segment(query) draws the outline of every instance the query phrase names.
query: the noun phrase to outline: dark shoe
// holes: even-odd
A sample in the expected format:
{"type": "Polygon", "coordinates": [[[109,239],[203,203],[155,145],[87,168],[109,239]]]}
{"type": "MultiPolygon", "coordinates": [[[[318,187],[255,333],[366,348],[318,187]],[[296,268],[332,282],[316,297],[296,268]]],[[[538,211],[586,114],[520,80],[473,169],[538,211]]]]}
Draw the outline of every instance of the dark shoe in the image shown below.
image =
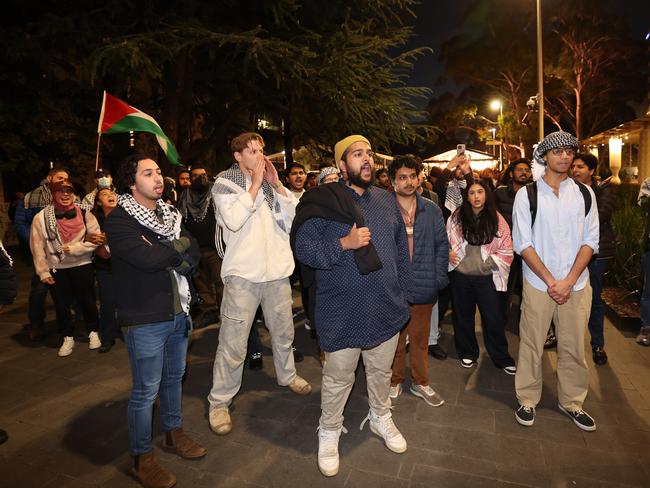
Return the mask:
{"type": "Polygon", "coordinates": [[[252,370],[261,370],[263,367],[263,360],[262,353],[253,353],[249,358],[249,369],[252,370]]]}
{"type": "Polygon", "coordinates": [[[428,345],[428,351],[429,355],[439,360],[444,360],[447,358],[447,354],[445,350],[438,344],[428,345]]]}
{"type": "Polygon", "coordinates": [[[546,339],[544,345],[544,349],[546,349],[553,348],[557,346],[557,339],[555,335],[553,334],[549,334],[546,339]]]}
{"type": "Polygon", "coordinates": [[[592,355],[594,363],[598,365],[604,365],[607,363],[608,359],[607,355],[604,349],[600,347],[593,347],[592,350],[592,355]]]}
{"type": "Polygon", "coordinates": [[[588,414],[581,409],[571,411],[558,404],[558,408],[564,413],[571,418],[575,425],[579,427],[582,430],[589,432],[596,431],[596,424],[594,419],[588,414]]]}
{"type": "Polygon", "coordinates": [[[30,341],[36,342],[41,341],[45,339],[45,333],[42,326],[38,325],[31,325],[30,324],[28,333],[30,341]]]}
{"type": "Polygon", "coordinates": [[[534,422],[535,418],[535,407],[528,407],[520,405],[518,409],[516,410],[515,415],[516,420],[520,425],[527,426],[532,426],[534,422]]]}
{"type": "Polygon", "coordinates": [[[638,335],[636,339],[636,342],[641,345],[646,347],[650,346],[650,326],[646,325],[641,327],[638,335]]]}
{"type": "Polygon", "coordinates": [[[134,460],[134,465],[130,472],[145,488],[172,488],[176,483],[176,477],[159,464],[155,459],[152,451],[135,457],[134,460]]]}
{"type": "Polygon", "coordinates": [[[102,343],[98,350],[99,353],[108,353],[115,344],[115,340],[108,342],[102,342],[102,343]]]}
{"type": "Polygon", "coordinates": [[[8,435],[7,432],[1,429],[0,430],[0,444],[4,444],[8,439],[8,435]]]}
{"type": "Polygon", "coordinates": [[[292,349],[294,358],[294,362],[297,363],[302,362],[304,359],[304,355],[293,346],[292,345],[292,349]]]}
{"type": "Polygon", "coordinates": [[[183,458],[188,459],[196,459],[204,457],[208,451],[193,440],[184,432],[182,428],[179,428],[174,430],[166,432],[163,441],[162,447],[165,451],[177,454],[183,458]]]}

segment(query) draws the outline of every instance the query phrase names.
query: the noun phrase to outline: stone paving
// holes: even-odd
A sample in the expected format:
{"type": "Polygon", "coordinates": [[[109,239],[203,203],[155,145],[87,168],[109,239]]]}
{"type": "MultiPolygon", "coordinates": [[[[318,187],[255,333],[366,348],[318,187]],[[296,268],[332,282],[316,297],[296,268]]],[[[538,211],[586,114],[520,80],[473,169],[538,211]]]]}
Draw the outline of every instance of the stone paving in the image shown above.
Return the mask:
{"type": "MultiPolygon", "coordinates": [[[[156,449],[157,456],[178,477],[178,487],[425,487],[577,487],[650,486],[650,351],[635,344],[632,332],[620,331],[607,322],[605,333],[610,362],[604,368],[590,364],[591,388],[585,407],[597,420],[598,428],[593,434],[581,431],[556,409],[555,350],[544,354],[544,391],[535,426],[524,429],[514,421],[513,409],[516,405],[512,378],[495,368],[483,352],[477,369],[462,369],[453,350],[452,328],[446,320],[441,343],[451,352],[448,361],[430,360],[431,385],[447,400],[441,408],[430,407],[406,392],[395,403],[393,414],[410,447],[402,456],[389,452],[367,426],[360,433],[359,424],[368,411],[362,367],[345,413],[348,432],[340,441],[341,467],[339,475],[328,479],[319,474],[316,463],[317,440],[316,429],[319,414],[320,372],[315,343],[297,321],[296,342],[307,358],[298,365],[299,373],[312,383],[315,391],[306,399],[276,385],[266,330],[261,331],[265,347],[264,371],[244,373],[243,386],[233,405],[234,432],[224,437],[215,436],[208,428],[206,396],[210,388],[213,356],[217,345],[217,325],[195,332],[190,348],[184,391],[185,428],[208,448],[208,455],[200,461],[184,461],[156,449]]],[[[45,343],[31,344],[23,334],[30,269],[18,260],[16,266],[21,278],[19,300],[0,315],[0,427],[9,432],[9,441],[0,447],[0,487],[139,487],[127,473],[132,462],[127,447],[126,406],[131,385],[125,344],[119,342],[108,355],[88,350],[82,331],[72,356],[57,358],[58,336],[52,333],[45,343]]],[[[518,338],[508,333],[511,352],[516,357],[518,338]]],[[[154,426],[156,446],[162,441],[157,419],[154,426]]],[[[54,329],[52,306],[48,310],[49,328],[54,329]]]]}

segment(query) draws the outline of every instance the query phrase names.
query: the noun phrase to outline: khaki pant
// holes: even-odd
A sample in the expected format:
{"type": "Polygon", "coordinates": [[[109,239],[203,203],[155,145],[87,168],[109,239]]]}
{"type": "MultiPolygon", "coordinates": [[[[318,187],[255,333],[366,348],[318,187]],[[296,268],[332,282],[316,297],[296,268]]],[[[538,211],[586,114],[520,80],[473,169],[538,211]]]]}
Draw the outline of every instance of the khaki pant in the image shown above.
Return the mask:
{"type": "Polygon", "coordinates": [[[524,278],[519,353],[515,385],[517,397],[521,406],[536,407],[540,400],[542,389],[542,360],[544,344],[551,320],[556,324],[557,352],[558,400],[560,405],[569,410],[581,409],[588,392],[589,377],[585,354],[584,338],[591,307],[592,292],[589,284],[580,291],[572,292],[568,301],[562,305],[558,305],[547,293],[536,289],[524,278]]]}
{"type": "Polygon", "coordinates": [[[292,314],[292,297],[288,278],[262,283],[254,283],[237,276],[226,276],[224,280],[224,292],[221,309],[221,325],[218,345],[213,368],[213,385],[208,398],[211,406],[216,407],[230,404],[232,399],[240,389],[248,338],[257,308],[261,304],[265,322],[271,336],[274,365],[278,384],[286,387],[296,376],[296,372],[292,350],[292,344],[294,337],[294,328],[292,314]]]}
{"type": "Polygon", "coordinates": [[[406,338],[409,337],[410,351],[410,359],[412,382],[414,385],[429,386],[428,367],[428,341],[431,322],[432,308],[432,304],[417,304],[410,306],[410,320],[400,334],[396,352],[392,367],[392,372],[391,385],[395,386],[402,383],[405,378],[406,348],[406,338]]]}
{"type": "Polygon", "coordinates": [[[323,371],[323,375],[321,395],[321,409],[320,428],[326,430],[339,430],[343,424],[343,411],[355,380],[355,372],[361,355],[365,366],[369,405],[372,411],[379,416],[384,415],[390,411],[389,393],[391,374],[391,368],[397,345],[399,333],[388,340],[371,349],[365,349],[349,348],[325,354],[326,361],[323,371]]]}

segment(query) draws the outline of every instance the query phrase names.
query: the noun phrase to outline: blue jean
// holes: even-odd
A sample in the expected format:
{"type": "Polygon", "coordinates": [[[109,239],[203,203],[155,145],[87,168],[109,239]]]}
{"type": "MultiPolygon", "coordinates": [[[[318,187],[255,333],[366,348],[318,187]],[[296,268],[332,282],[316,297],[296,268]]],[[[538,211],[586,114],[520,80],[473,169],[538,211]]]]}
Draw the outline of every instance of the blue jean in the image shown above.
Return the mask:
{"type": "Polygon", "coordinates": [[[611,259],[597,259],[590,262],[588,266],[590,282],[592,289],[592,302],[590,315],[588,323],[588,327],[591,337],[591,346],[604,348],[604,324],[605,308],[601,298],[601,294],[603,285],[603,277],[609,266],[611,259]]]}
{"type": "Polygon", "coordinates": [[[641,299],[640,312],[642,326],[650,326],[650,251],[645,251],[643,257],[644,286],[641,299]]]}
{"type": "Polygon", "coordinates": [[[132,390],[127,410],[130,450],[134,456],[149,452],[152,448],[152,410],[156,396],[160,397],[160,415],[162,427],[165,432],[182,427],[182,414],[181,407],[182,387],[181,383],[185,368],[185,362],[189,333],[192,327],[191,318],[182,311],[171,321],[142,325],[126,328],[124,335],[128,350],[132,376],[132,390]]]}

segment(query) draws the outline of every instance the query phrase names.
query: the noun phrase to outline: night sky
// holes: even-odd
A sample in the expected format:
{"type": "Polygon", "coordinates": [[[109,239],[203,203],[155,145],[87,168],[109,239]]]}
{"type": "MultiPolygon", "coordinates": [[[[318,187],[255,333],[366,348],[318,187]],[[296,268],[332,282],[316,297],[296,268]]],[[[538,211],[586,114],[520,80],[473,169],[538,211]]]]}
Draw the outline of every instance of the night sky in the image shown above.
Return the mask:
{"type": "MultiPolygon", "coordinates": [[[[431,47],[435,52],[423,56],[418,59],[411,77],[411,84],[419,86],[426,86],[435,90],[432,96],[436,97],[446,91],[456,91],[457,87],[448,80],[440,85],[435,84],[444,74],[444,67],[439,61],[440,48],[442,44],[456,33],[458,28],[462,23],[465,11],[479,0],[422,0],[415,10],[417,17],[414,24],[416,35],[409,43],[408,47],[425,46],[431,47]]],[[[643,40],[650,29],[650,0],[615,0],[612,14],[623,16],[627,19],[630,31],[630,37],[643,40]]],[[[419,99],[414,102],[423,108],[429,100],[419,99]]],[[[536,7],[535,0],[520,0],[529,2],[534,12],[536,7]]],[[[542,15],[544,15],[544,0],[542,0],[542,15]]],[[[536,46],[530,46],[534,50],[536,46]]]]}

